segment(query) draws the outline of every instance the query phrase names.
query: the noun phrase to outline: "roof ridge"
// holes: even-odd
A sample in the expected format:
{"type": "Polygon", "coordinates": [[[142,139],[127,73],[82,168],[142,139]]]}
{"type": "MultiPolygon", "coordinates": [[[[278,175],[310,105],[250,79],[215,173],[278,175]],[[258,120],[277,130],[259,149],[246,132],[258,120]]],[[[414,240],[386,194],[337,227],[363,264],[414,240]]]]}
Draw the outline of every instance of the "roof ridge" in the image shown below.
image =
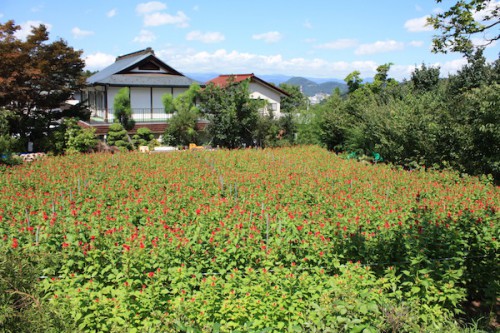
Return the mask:
{"type": "Polygon", "coordinates": [[[148,47],[148,48],[130,53],[123,55],[118,56],[115,61],[115,62],[123,59],[136,56],[151,53],[149,54],[155,55],[154,50],[150,47],[148,47]]]}

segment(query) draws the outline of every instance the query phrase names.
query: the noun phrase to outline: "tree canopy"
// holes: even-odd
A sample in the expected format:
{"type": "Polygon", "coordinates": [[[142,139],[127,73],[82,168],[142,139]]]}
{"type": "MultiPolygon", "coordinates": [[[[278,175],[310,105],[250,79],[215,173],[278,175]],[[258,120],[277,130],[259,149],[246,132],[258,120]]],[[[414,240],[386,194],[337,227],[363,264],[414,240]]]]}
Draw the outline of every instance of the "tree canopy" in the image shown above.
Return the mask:
{"type": "MultiPolygon", "coordinates": [[[[449,51],[462,53],[468,56],[473,54],[477,48],[483,48],[500,39],[500,35],[498,27],[500,23],[500,4],[495,0],[460,0],[446,11],[431,16],[428,21],[438,33],[433,37],[433,52],[447,53],[449,51]],[[473,39],[478,37],[484,38],[484,42],[476,44],[473,39]]],[[[436,0],[440,4],[443,0],[436,0]]]]}
{"type": "Polygon", "coordinates": [[[9,131],[8,135],[24,138],[34,143],[36,149],[43,149],[55,122],[65,114],[58,109],[74,92],[79,90],[84,84],[82,73],[84,62],[81,58],[82,51],[75,50],[61,39],[50,42],[47,28],[43,25],[32,27],[31,33],[24,39],[18,38],[15,33],[21,29],[12,20],[0,25],[0,53],[2,57],[0,64],[0,107],[10,113],[9,131]]]}
{"type": "Polygon", "coordinates": [[[197,84],[192,84],[188,90],[174,98],[171,94],[166,94],[162,96],[165,112],[168,114],[173,114],[171,118],[168,121],[168,126],[165,132],[164,140],[169,144],[186,146],[192,143],[199,144],[199,134],[196,127],[197,121],[200,115],[200,111],[196,105],[196,101],[200,92],[200,86],[197,84]]]}
{"type": "Polygon", "coordinates": [[[254,100],[249,97],[249,81],[235,82],[230,80],[225,87],[220,87],[210,83],[200,94],[201,106],[202,113],[210,122],[208,129],[214,144],[229,148],[236,148],[245,145],[249,146],[254,145],[254,129],[256,129],[259,115],[258,110],[262,105],[262,101],[254,100]]]}

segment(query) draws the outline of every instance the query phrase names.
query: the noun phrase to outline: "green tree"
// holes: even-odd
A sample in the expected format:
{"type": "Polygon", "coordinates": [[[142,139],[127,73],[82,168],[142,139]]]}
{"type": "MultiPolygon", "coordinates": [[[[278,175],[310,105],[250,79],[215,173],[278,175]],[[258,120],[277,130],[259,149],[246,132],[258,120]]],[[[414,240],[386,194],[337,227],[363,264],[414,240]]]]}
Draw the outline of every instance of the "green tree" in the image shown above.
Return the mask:
{"type": "Polygon", "coordinates": [[[69,119],[65,119],[65,141],[66,145],[65,150],[66,153],[81,153],[88,152],[94,148],[97,144],[97,139],[95,135],[95,128],[88,128],[84,129],[78,126],[76,119],[72,118],[67,118],[69,119]]]}
{"type": "Polygon", "coordinates": [[[6,110],[0,107],[0,164],[12,164],[16,162],[12,157],[12,153],[16,146],[18,140],[11,136],[9,129],[9,117],[13,115],[6,110]]]}
{"type": "MultiPolygon", "coordinates": [[[[280,136],[280,124],[278,120],[274,118],[273,114],[265,114],[259,116],[254,131],[253,136],[257,146],[262,147],[270,147],[278,145],[278,140],[283,140],[282,136],[280,136]]],[[[284,130],[282,130],[281,135],[284,135],[284,130]]],[[[284,144],[283,141],[279,143],[284,144]]]]}
{"type": "Polygon", "coordinates": [[[168,126],[165,132],[165,142],[172,145],[182,145],[186,146],[192,143],[199,144],[199,134],[197,130],[197,122],[200,116],[200,112],[196,104],[197,99],[201,90],[199,84],[192,84],[188,90],[174,98],[169,94],[165,94],[162,99],[166,113],[173,113],[172,117],[168,120],[168,126]]]}
{"type": "Polygon", "coordinates": [[[338,152],[345,150],[346,133],[347,129],[352,125],[353,117],[347,113],[345,106],[346,102],[342,97],[339,89],[336,89],[332,95],[328,98],[324,104],[320,106],[322,108],[320,124],[321,131],[320,136],[321,142],[330,150],[338,152]]]}
{"type": "Polygon", "coordinates": [[[135,126],[135,122],[132,118],[132,112],[130,100],[130,93],[128,87],[123,87],[125,88],[121,88],[115,96],[113,105],[114,111],[114,121],[119,123],[123,126],[125,130],[129,131],[135,126]]]}
{"type": "Polygon", "coordinates": [[[322,118],[323,108],[319,105],[313,105],[305,109],[300,111],[296,118],[297,135],[295,143],[305,145],[321,145],[322,143],[321,138],[322,132],[322,124],[323,116],[322,118]]]}
{"type": "Polygon", "coordinates": [[[106,140],[110,146],[115,146],[123,150],[131,150],[134,148],[128,135],[126,130],[124,128],[120,123],[114,123],[110,125],[106,140]]]}
{"type": "Polygon", "coordinates": [[[300,91],[300,87],[283,83],[278,87],[288,93],[288,95],[281,98],[280,106],[282,115],[278,120],[278,126],[281,132],[280,136],[282,140],[285,140],[289,143],[294,143],[297,130],[297,125],[296,121],[298,114],[299,114],[308,108],[308,98],[300,91]]]}
{"type": "Polygon", "coordinates": [[[210,83],[200,94],[201,106],[202,113],[209,120],[208,131],[211,136],[214,145],[230,148],[236,148],[245,145],[250,146],[254,144],[254,129],[256,128],[259,116],[258,111],[262,106],[263,101],[254,100],[249,97],[249,84],[248,80],[237,83],[230,79],[225,87],[220,87],[210,83]]]}
{"type": "Polygon", "coordinates": [[[138,128],[136,134],[133,135],[132,139],[136,147],[143,146],[147,146],[151,145],[154,140],[154,135],[149,128],[145,127],[140,127],[142,128],[138,128]]]}
{"type": "Polygon", "coordinates": [[[19,137],[24,146],[29,141],[34,142],[34,150],[44,150],[48,144],[47,139],[57,126],[57,121],[63,117],[65,113],[58,109],[65,101],[69,99],[72,93],[82,88],[84,83],[82,72],[84,61],[80,58],[82,51],[76,51],[61,39],[48,43],[49,37],[47,29],[44,25],[33,27],[30,34],[23,41],[15,35],[21,28],[12,21],[8,21],[4,24],[0,24],[0,53],[2,57],[0,64],[0,106],[13,114],[9,119],[9,135],[19,137]]]}
{"type": "Polygon", "coordinates": [[[415,68],[411,75],[411,81],[415,90],[421,92],[430,91],[435,90],[439,82],[440,68],[438,67],[428,67],[423,63],[420,68],[415,68]]]}
{"type": "MultiPolygon", "coordinates": [[[[469,56],[473,54],[475,50],[483,48],[500,39],[499,29],[495,28],[500,22],[500,4],[495,0],[459,0],[447,10],[441,13],[435,14],[428,19],[428,23],[439,33],[434,36],[433,41],[433,52],[447,53],[448,51],[455,52],[459,52],[469,56]],[[484,44],[475,47],[472,39],[477,36],[482,36],[485,40],[484,44]]],[[[436,0],[440,4],[443,0],[436,0]]]]}
{"type": "Polygon", "coordinates": [[[356,70],[354,71],[348,75],[346,77],[344,80],[348,86],[348,93],[351,93],[358,89],[362,84],[363,79],[359,76],[362,74],[358,71],[356,70]]]}
{"type": "Polygon", "coordinates": [[[462,138],[465,138],[465,144],[462,145],[459,157],[460,163],[468,174],[491,174],[497,182],[500,182],[500,114],[499,110],[500,100],[500,83],[494,83],[475,88],[469,91],[462,96],[463,100],[461,104],[462,109],[457,111],[463,115],[462,118],[466,124],[462,133],[462,138]]]}

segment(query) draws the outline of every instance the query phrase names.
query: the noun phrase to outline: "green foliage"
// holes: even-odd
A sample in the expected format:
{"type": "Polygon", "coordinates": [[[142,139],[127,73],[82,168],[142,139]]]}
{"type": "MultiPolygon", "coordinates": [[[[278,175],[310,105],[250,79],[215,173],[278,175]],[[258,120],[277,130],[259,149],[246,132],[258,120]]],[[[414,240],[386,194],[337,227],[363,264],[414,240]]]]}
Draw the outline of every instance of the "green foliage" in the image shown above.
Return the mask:
{"type": "Polygon", "coordinates": [[[275,146],[278,144],[278,140],[283,138],[279,138],[279,122],[272,115],[259,115],[253,136],[257,146],[262,147],[262,148],[275,146]]]}
{"type": "Polygon", "coordinates": [[[344,80],[348,86],[348,93],[352,93],[358,89],[361,85],[363,80],[360,76],[360,72],[356,70],[349,74],[344,80]]]}
{"type": "Polygon", "coordinates": [[[12,153],[15,148],[17,141],[10,133],[9,129],[9,125],[8,121],[11,116],[11,113],[4,109],[0,107],[0,164],[16,164],[16,160],[12,158],[12,153]]]}
{"type": "Polygon", "coordinates": [[[175,113],[176,109],[175,111],[174,99],[173,95],[168,93],[163,95],[162,96],[162,103],[164,106],[164,110],[166,114],[171,114],[175,113]]]}
{"type": "Polygon", "coordinates": [[[461,163],[467,171],[474,170],[476,174],[491,174],[495,179],[500,180],[500,114],[499,110],[500,100],[500,84],[495,83],[488,85],[473,89],[463,95],[463,111],[466,115],[467,126],[465,130],[467,141],[466,149],[461,157],[461,163]]]}
{"type": "Polygon", "coordinates": [[[118,123],[114,123],[110,125],[106,140],[110,146],[115,146],[122,149],[127,150],[131,150],[134,148],[132,143],[126,131],[122,125],[118,123]]]}
{"type": "Polygon", "coordinates": [[[27,251],[23,253],[15,250],[2,247],[2,251],[3,255],[0,259],[0,326],[3,332],[58,332],[69,331],[73,329],[71,322],[62,316],[60,311],[52,306],[47,301],[43,299],[43,292],[39,289],[40,274],[46,265],[55,264],[57,255],[51,254],[54,258],[50,259],[48,254],[40,255],[33,254],[27,251]]]}
{"type": "Polygon", "coordinates": [[[432,91],[438,86],[439,80],[440,71],[439,67],[428,67],[423,63],[420,68],[415,68],[414,72],[412,72],[411,79],[412,84],[413,82],[414,89],[418,92],[432,91]]]}
{"type": "Polygon", "coordinates": [[[492,64],[488,64],[480,51],[469,58],[469,62],[455,75],[446,80],[439,80],[439,69],[422,66],[414,71],[410,82],[399,84],[387,76],[391,64],[379,66],[373,82],[360,85],[345,97],[336,93],[320,106],[316,118],[319,124],[319,139],[329,150],[353,152],[360,156],[372,156],[377,153],[387,162],[403,166],[408,169],[427,167],[450,168],[473,175],[488,174],[498,183],[500,177],[498,171],[500,160],[498,131],[498,86],[497,81],[500,76],[500,60],[492,64]]]}
{"type": "Polygon", "coordinates": [[[50,148],[51,144],[50,139],[58,120],[63,117],[63,112],[57,109],[68,99],[74,91],[78,91],[84,84],[82,73],[84,61],[80,58],[82,51],[76,51],[62,40],[49,41],[48,29],[43,25],[33,27],[30,34],[24,39],[19,39],[16,33],[22,28],[11,21],[0,25],[0,54],[9,56],[3,57],[0,66],[0,108],[5,108],[10,114],[9,119],[9,135],[20,137],[20,143],[26,150],[27,142],[34,142],[34,150],[38,151],[50,148]]]}
{"type": "Polygon", "coordinates": [[[132,111],[130,101],[130,93],[128,87],[123,87],[125,88],[121,88],[115,96],[113,105],[114,113],[114,121],[119,123],[123,126],[125,130],[130,130],[135,126],[135,122],[132,118],[132,111]]]}
{"type": "MultiPolygon", "coordinates": [[[[428,23],[440,33],[434,36],[433,41],[433,51],[445,53],[449,51],[463,53],[468,56],[474,53],[478,48],[482,49],[486,46],[500,39],[500,35],[495,28],[500,22],[500,6],[496,1],[488,0],[459,0],[447,10],[441,13],[435,14],[428,19],[428,23]],[[486,39],[484,45],[475,46],[473,42],[473,37],[480,36],[486,39]],[[477,14],[483,10],[483,14],[477,14]]],[[[436,0],[440,4],[443,0],[436,0]]]]}
{"type": "Polygon", "coordinates": [[[135,135],[133,135],[132,139],[136,147],[143,146],[149,146],[154,143],[154,135],[149,128],[145,127],[142,127],[138,129],[135,135]]]}
{"type": "Polygon", "coordinates": [[[300,87],[283,83],[279,87],[290,95],[281,98],[280,109],[282,115],[278,120],[278,126],[280,130],[279,136],[281,141],[291,144],[295,142],[297,130],[297,116],[308,108],[308,98],[300,91],[300,87]]]}
{"type": "Polygon", "coordinates": [[[8,331],[209,332],[213,331],[328,332],[461,332],[457,322],[465,301],[476,300],[488,306],[494,306],[498,295],[499,219],[500,189],[474,177],[460,178],[457,173],[418,170],[408,172],[383,165],[366,165],[337,156],[317,146],[273,149],[218,150],[210,152],[158,154],[84,154],[49,157],[41,163],[27,164],[0,174],[0,184],[4,184],[0,198],[0,326],[8,331]]]}
{"type": "Polygon", "coordinates": [[[65,133],[66,147],[65,151],[68,153],[82,153],[91,151],[97,144],[97,139],[95,135],[95,128],[88,128],[84,129],[77,125],[76,119],[70,118],[65,121],[65,125],[66,129],[65,133]]]}
{"type": "Polygon", "coordinates": [[[340,96],[340,91],[337,90],[323,105],[319,106],[321,110],[320,129],[321,127],[320,138],[322,143],[330,150],[338,152],[345,150],[346,136],[346,131],[354,120],[352,116],[345,111],[346,104],[344,99],[340,96]]]}
{"type": "Polygon", "coordinates": [[[200,88],[198,84],[192,84],[187,91],[174,98],[169,94],[165,94],[162,98],[165,108],[165,112],[170,113],[174,113],[172,117],[168,120],[168,126],[165,132],[164,140],[167,144],[188,146],[191,143],[200,144],[200,134],[197,129],[197,122],[201,113],[196,105],[196,102],[200,92],[200,88]]]}
{"type": "Polygon", "coordinates": [[[301,110],[296,119],[297,134],[296,138],[295,143],[303,145],[316,145],[327,144],[322,142],[321,141],[320,137],[321,133],[322,108],[318,105],[314,105],[305,110],[301,110]]]}
{"type": "Polygon", "coordinates": [[[259,116],[258,111],[262,106],[262,101],[251,99],[249,95],[249,82],[245,81],[236,83],[230,80],[224,88],[210,84],[201,92],[200,97],[201,103],[200,107],[203,115],[209,120],[208,131],[212,138],[213,145],[231,148],[236,148],[243,145],[250,146],[254,146],[254,129],[256,128],[259,116]]]}

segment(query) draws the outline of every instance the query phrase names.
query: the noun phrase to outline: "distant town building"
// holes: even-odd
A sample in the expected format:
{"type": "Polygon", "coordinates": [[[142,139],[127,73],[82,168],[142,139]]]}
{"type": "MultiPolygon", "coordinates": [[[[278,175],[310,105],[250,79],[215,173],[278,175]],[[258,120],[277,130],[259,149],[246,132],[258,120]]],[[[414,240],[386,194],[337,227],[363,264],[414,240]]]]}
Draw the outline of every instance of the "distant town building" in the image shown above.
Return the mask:
{"type": "Polygon", "coordinates": [[[318,93],[311,97],[308,97],[310,104],[313,105],[321,103],[323,100],[327,99],[330,95],[331,94],[322,93],[318,93]]]}

